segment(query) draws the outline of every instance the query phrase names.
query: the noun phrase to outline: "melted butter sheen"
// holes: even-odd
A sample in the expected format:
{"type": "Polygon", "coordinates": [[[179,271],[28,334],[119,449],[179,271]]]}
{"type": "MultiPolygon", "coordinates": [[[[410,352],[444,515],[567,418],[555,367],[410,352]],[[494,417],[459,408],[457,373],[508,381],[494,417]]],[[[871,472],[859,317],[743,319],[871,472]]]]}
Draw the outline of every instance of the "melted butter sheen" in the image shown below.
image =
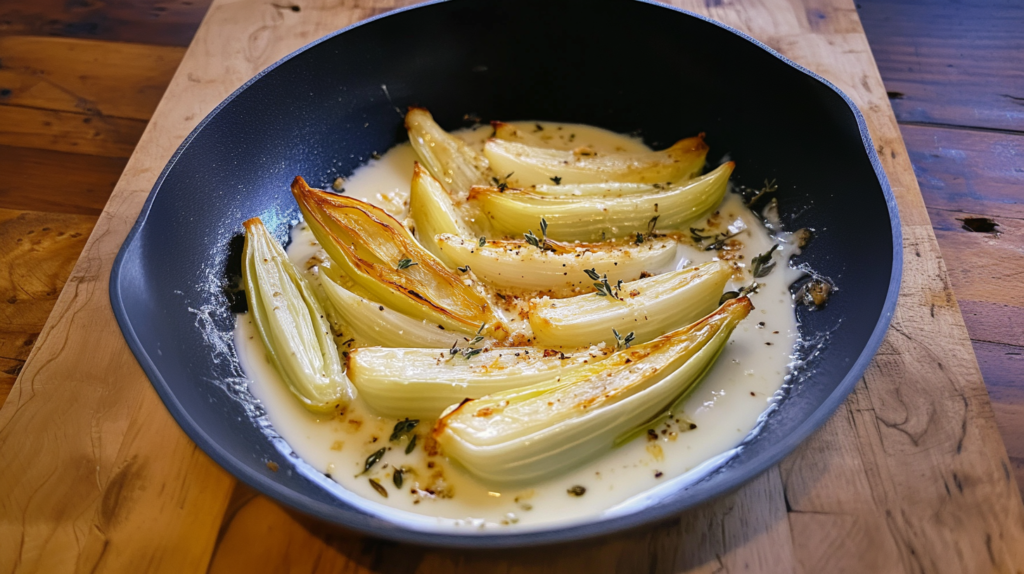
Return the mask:
{"type": "MultiPolygon", "coordinates": [[[[249,316],[239,314],[234,335],[240,362],[248,376],[252,393],[263,403],[273,427],[304,461],[329,476],[346,490],[364,499],[359,506],[387,519],[421,529],[471,532],[548,528],[656,505],[663,495],[702,476],[724,458],[752,431],[783,385],[798,334],[793,301],[787,287],[801,274],[782,263],[761,282],[760,291],[751,297],[756,309],[739,326],[713,369],[686,402],[683,415],[646,437],[641,437],[569,473],[523,488],[493,490],[441,456],[429,456],[424,448],[433,421],[421,421],[414,431],[418,445],[407,455],[408,438],[388,441],[397,420],[375,416],[359,399],[341,416],[326,420],[305,410],[290,394],[269,363],[249,316]],[[369,472],[362,473],[368,456],[384,448],[384,456],[369,472]],[[389,492],[386,499],[370,484],[373,478],[389,492]],[[402,488],[395,487],[394,473],[402,468],[402,488]]],[[[389,150],[382,158],[358,169],[345,183],[346,194],[375,203],[404,219],[415,154],[407,143],[389,150]]],[[[748,211],[735,194],[728,194],[717,215],[720,228],[741,221],[748,230],[739,236],[743,247],[730,254],[746,265],[774,243],[758,218],[748,211]]],[[[572,144],[588,146],[598,151],[635,151],[648,149],[637,140],[593,127],[543,122],[544,131],[556,138],[551,146],[572,144]]],[[[302,269],[319,248],[305,224],[296,225],[288,255],[302,269]]],[[[678,248],[676,269],[711,260],[717,255],[681,243],[678,248]]],[[[480,147],[492,130],[489,126],[458,133],[469,143],[480,147]]],[[[726,289],[735,290],[752,280],[746,270],[740,280],[731,282],[726,289]]],[[[535,131],[534,121],[514,124],[522,130],[535,131]]],[[[787,261],[794,248],[787,245],[782,248],[782,261],[787,261]]]]}

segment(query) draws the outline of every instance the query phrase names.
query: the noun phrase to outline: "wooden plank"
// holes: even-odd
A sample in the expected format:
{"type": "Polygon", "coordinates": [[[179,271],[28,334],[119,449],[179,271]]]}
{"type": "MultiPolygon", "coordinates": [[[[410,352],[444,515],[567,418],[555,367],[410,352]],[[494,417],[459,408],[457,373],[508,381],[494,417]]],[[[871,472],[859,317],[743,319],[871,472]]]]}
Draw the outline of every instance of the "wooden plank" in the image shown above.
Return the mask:
{"type": "Polygon", "coordinates": [[[1004,438],[1014,474],[1019,485],[1024,484],[1024,387],[1021,383],[1021,374],[1024,370],[1024,347],[982,342],[974,342],[974,349],[985,378],[992,401],[997,424],[1004,438]]]}
{"type": "MultiPolygon", "coordinates": [[[[0,268],[6,271],[0,275],[0,359],[24,361],[42,329],[96,221],[96,216],[71,215],[20,211],[0,209],[0,268]]],[[[0,367],[2,371],[12,370],[15,365],[4,362],[0,367]]]]}
{"type": "Polygon", "coordinates": [[[0,145],[41,149],[118,158],[129,157],[147,123],[141,120],[113,118],[90,114],[7,106],[0,106],[0,145]]]}
{"type": "Polygon", "coordinates": [[[927,205],[931,208],[973,213],[997,218],[1008,217],[1024,219],[1024,143],[1024,135],[1017,135],[922,126],[902,125],[901,129],[927,205]]]}
{"type": "MultiPolygon", "coordinates": [[[[862,105],[900,202],[906,231],[907,277],[893,330],[865,381],[837,415],[777,471],[770,471],[734,495],[680,518],[679,524],[598,542],[522,553],[428,553],[417,559],[423,571],[514,569],[567,570],[583,561],[592,566],[697,571],[813,571],[823,564],[847,571],[950,571],[1009,570],[1024,563],[1024,519],[1019,494],[1003,468],[1006,458],[909,162],[850,2],[770,0],[759,4],[683,5],[741,27],[838,83],[862,105]],[[851,534],[840,554],[821,550],[838,547],[835,528],[851,534]]],[[[254,2],[216,2],[98,223],[64,293],[0,416],[0,490],[11,495],[0,499],[0,539],[17,541],[18,555],[0,553],[0,571],[132,571],[192,571],[209,562],[234,481],[200,453],[174,425],[125,347],[110,312],[106,291],[110,263],[162,165],[194,124],[235,87],[288,51],[335,28],[379,11],[383,6],[327,10],[328,4],[310,0],[297,12],[254,2]],[[249,37],[258,28],[260,41],[244,58],[231,39],[249,37]],[[59,448],[62,457],[38,457],[59,448]]],[[[323,543],[338,540],[344,560],[330,563],[354,570],[402,570],[405,563],[373,563],[389,547],[388,560],[417,550],[352,538],[304,537],[302,524],[281,520],[273,523],[292,556],[324,552],[323,543]]],[[[268,508],[241,504],[221,534],[215,565],[238,563],[276,540],[237,541],[267,525],[268,508]]]]}
{"type": "MultiPolygon", "coordinates": [[[[961,219],[972,214],[940,210],[931,210],[932,221],[944,255],[948,262],[950,280],[959,300],[982,303],[982,307],[972,307],[976,313],[991,309],[1005,312],[1003,324],[1007,329],[1011,320],[1019,323],[1024,315],[1024,300],[1019,296],[1021,277],[1024,273],[1020,264],[1022,247],[1024,243],[1024,219],[998,218],[1000,233],[973,233],[962,229],[961,219]]],[[[1000,335],[1001,329],[994,331],[976,331],[972,338],[988,341],[1017,344],[1019,334],[1000,335]]],[[[995,318],[985,318],[986,323],[1000,322],[995,318]]]]}
{"type": "Polygon", "coordinates": [[[30,2],[7,2],[0,4],[0,34],[11,35],[56,36],[187,47],[211,0],[106,0],[101,2],[54,0],[34,0],[30,2]]]}
{"type": "Polygon", "coordinates": [[[14,385],[17,377],[24,365],[24,361],[22,361],[0,358],[0,406],[1,408],[14,385]]]}
{"type": "MultiPolygon", "coordinates": [[[[833,420],[780,466],[790,507],[815,514],[804,533],[822,535],[793,544],[800,564],[819,564],[821,545],[828,543],[829,524],[854,521],[861,531],[875,531],[884,516],[886,547],[895,548],[899,562],[885,565],[890,571],[965,572],[1007,570],[1024,563],[1024,512],[994,420],[991,408],[931,227],[897,124],[886,105],[884,89],[864,37],[858,34],[833,34],[826,37],[812,35],[767,39],[767,43],[834,82],[861,107],[899,205],[903,225],[905,262],[899,304],[883,346],[861,384],[833,420]],[[995,518],[976,509],[1006,504],[1007,515],[995,518]],[[847,483],[860,473],[868,488],[847,489],[847,483]],[[845,448],[821,447],[820,441],[844,443],[845,448]],[[843,452],[855,453],[860,460],[842,456],[843,452]],[[953,483],[956,496],[946,489],[953,483]],[[835,422],[849,421],[844,429],[835,422]]],[[[844,569],[853,572],[877,571],[874,552],[880,543],[872,537],[843,560],[844,569]]]]}
{"type": "Polygon", "coordinates": [[[791,541],[776,469],[772,469],[735,494],[726,496],[673,520],[611,538],[599,539],[561,547],[479,552],[450,551],[382,544],[317,528],[297,519],[265,497],[242,486],[233,498],[238,506],[226,515],[225,527],[209,570],[210,574],[226,574],[236,572],[292,572],[297,573],[364,572],[475,573],[492,571],[497,564],[514,565],[515,572],[585,572],[597,574],[607,572],[782,572],[792,561],[790,554],[791,541]]]}
{"type": "Polygon", "coordinates": [[[6,177],[0,177],[0,208],[99,216],[127,161],[121,158],[111,158],[27,148],[0,146],[0,174],[13,174],[6,177]]]}
{"type": "Polygon", "coordinates": [[[183,48],[91,40],[41,37],[0,37],[0,95],[0,104],[5,105],[84,113],[96,116],[149,120],[184,53],[183,48]]]}
{"type": "Polygon", "coordinates": [[[1024,131],[1024,59],[1020,55],[1024,50],[1024,4],[999,0],[979,0],[968,2],[953,0],[858,0],[859,11],[887,90],[893,95],[892,106],[900,122],[921,122],[1024,131]]]}

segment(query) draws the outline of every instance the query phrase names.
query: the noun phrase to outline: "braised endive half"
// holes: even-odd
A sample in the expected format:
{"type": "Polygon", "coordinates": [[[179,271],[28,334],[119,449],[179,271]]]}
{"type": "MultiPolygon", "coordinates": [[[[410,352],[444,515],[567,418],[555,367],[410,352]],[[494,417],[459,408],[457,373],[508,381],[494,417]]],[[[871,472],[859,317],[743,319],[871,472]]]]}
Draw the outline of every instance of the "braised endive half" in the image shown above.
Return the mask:
{"type": "Polygon", "coordinates": [[[415,162],[409,200],[410,215],[416,222],[416,235],[420,244],[450,267],[457,267],[456,262],[448,257],[439,247],[436,241],[436,236],[445,233],[463,237],[470,235],[461,220],[456,207],[450,196],[442,186],[420,163],[415,162]]]}
{"type": "Polygon", "coordinates": [[[347,379],[323,309],[310,285],[290,261],[282,248],[266,229],[259,217],[244,221],[245,230],[242,274],[249,310],[266,350],[268,358],[295,397],[311,412],[331,413],[347,405],[355,397],[355,391],[347,379]]]}
{"type": "Polygon", "coordinates": [[[445,454],[481,479],[494,484],[512,484],[533,481],[566,471],[612,448],[619,437],[658,418],[666,408],[691,391],[711,368],[728,341],[733,329],[753,308],[746,297],[728,301],[712,314],[693,324],[643,344],[619,351],[603,361],[528,387],[498,393],[450,407],[434,427],[433,434],[445,454]]]}
{"type": "Polygon", "coordinates": [[[463,349],[451,354],[450,349],[394,349],[367,347],[351,351],[348,355],[348,374],[364,400],[376,411],[384,416],[435,419],[449,406],[463,400],[530,385],[569,373],[573,370],[602,360],[610,354],[611,350],[596,348],[569,354],[531,347],[513,347],[484,349],[474,354],[463,349]]]}
{"type": "Polygon", "coordinates": [[[319,243],[344,274],[369,293],[373,299],[404,315],[462,333],[475,333],[481,324],[487,324],[487,333],[503,337],[503,326],[494,316],[485,298],[471,287],[416,241],[405,227],[383,209],[355,199],[310,188],[300,176],[292,183],[292,190],[307,223],[319,243]]]}
{"type": "Polygon", "coordinates": [[[405,124],[411,144],[424,166],[440,181],[449,192],[463,198],[471,186],[485,183],[488,179],[488,160],[470,147],[462,140],[444,131],[434,120],[432,116],[426,109],[413,107],[409,109],[405,119],[405,124]]]}
{"type": "Polygon", "coordinates": [[[319,276],[321,285],[332,308],[344,325],[343,334],[346,340],[351,336],[357,344],[387,347],[416,347],[448,349],[456,341],[460,339],[460,334],[445,329],[440,325],[404,315],[368,298],[367,293],[359,294],[363,290],[352,284],[343,275],[326,273],[322,268],[319,276]]]}
{"type": "Polygon", "coordinates": [[[659,191],[644,193],[574,196],[556,196],[537,194],[529,190],[478,186],[471,188],[469,199],[478,202],[496,231],[512,234],[523,233],[543,217],[548,225],[547,236],[555,240],[570,241],[594,241],[604,237],[621,238],[648,231],[653,217],[657,217],[657,226],[661,229],[677,228],[706,214],[720,204],[725,194],[734,163],[729,161],[708,174],[678,185],[666,187],[659,191]]]}
{"type": "MultiPolygon", "coordinates": [[[[553,125],[543,126],[539,123],[515,125],[499,121],[492,121],[491,125],[494,131],[491,137],[508,141],[544,148],[567,150],[577,149],[581,147],[580,140],[604,139],[599,136],[594,139],[595,134],[605,130],[589,126],[565,126],[553,125]],[[578,140],[577,135],[581,136],[578,140]]],[[[646,146],[639,140],[627,140],[620,137],[615,139],[614,144],[603,146],[603,151],[616,151],[622,152],[641,151],[647,151],[646,146]]],[[[600,146],[599,143],[591,141],[590,145],[600,146]]],[[[600,147],[596,151],[602,151],[600,147]]]]}
{"type": "Polygon", "coordinates": [[[560,150],[526,145],[521,143],[492,138],[485,144],[484,153],[493,172],[500,174],[513,174],[507,179],[510,185],[524,186],[548,184],[555,182],[563,184],[594,183],[609,182],[663,184],[692,178],[702,172],[708,148],[701,136],[681,140],[666,150],[641,153],[614,153],[598,154],[586,147],[573,150],[560,150]]]}
{"type": "Polygon", "coordinates": [[[620,280],[634,280],[645,271],[654,273],[662,270],[675,259],[675,241],[664,237],[651,237],[639,245],[631,241],[611,241],[591,244],[581,243],[569,244],[545,240],[540,248],[525,241],[511,240],[471,240],[449,234],[441,234],[435,238],[442,253],[460,266],[470,266],[478,278],[496,287],[560,293],[566,289],[581,288],[589,289],[593,282],[585,271],[592,268],[600,275],[606,275],[613,284],[620,280]]]}
{"type": "Polygon", "coordinates": [[[717,307],[724,288],[732,273],[731,267],[724,262],[714,261],[697,266],[625,283],[617,288],[612,284],[613,294],[599,296],[595,293],[560,299],[542,298],[531,300],[529,320],[537,343],[541,345],[588,346],[603,342],[614,343],[611,328],[623,333],[633,332],[636,343],[642,343],[704,317],[717,307]]]}

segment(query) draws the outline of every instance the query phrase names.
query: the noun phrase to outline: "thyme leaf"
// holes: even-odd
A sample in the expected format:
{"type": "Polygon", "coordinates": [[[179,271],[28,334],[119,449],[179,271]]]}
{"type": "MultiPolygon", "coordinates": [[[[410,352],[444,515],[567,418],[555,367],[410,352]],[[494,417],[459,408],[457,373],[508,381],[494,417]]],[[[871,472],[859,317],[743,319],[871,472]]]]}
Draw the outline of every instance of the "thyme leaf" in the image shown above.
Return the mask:
{"type": "Polygon", "coordinates": [[[403,485],[404,481],[404,471],[400,468],[396,469],[393,475],[393,482],[396,488],[401,489],[403,485]]]}
{"type": "Polygon", "coordinates": [[[465,273],[470,271],[470,267],[469,265],[465,265],[467,266],[457,268],[459,272],[465,273]]]}
{"type": "Polygon", "coordinates": [[[617,330],[613,328],[612,330],[616,341],[616,350],[628,349],[635,338],[635,332],[631,332],[624,336],[625,337],[621,336],[617,330]]]}
{"type": "Polygon", "coordinates": [[[412,437],[405,450],[405,454],[410,454],[414,449],[416,445],[418,435],[414,434],[413,433],[412,437]]]}
{"type": "Polygon", "coordinates": [[[508,188],[507,180],[512,176],[514,172],[511,172],[503,178],[492,177],[492,181],[501,193],[508,188]]]}
{"type": "Polygon", "coordinates": [[[363,473],[367,472],[377,463],[381,460],[386,452],[386,448],[382,448],[367,457],[364,465],[364,469],[363,473]]]}
{"type": "Polygon", "coordinates": [[[420,421],[417,419],[409,419],[408,418],[397,422],[389,439],[390,442],[396,442],[411,432],[417,426],[420,421]]]}
{"type": "Polygon", "coordinates": [[[486,243],[486,237],[482,236],[481,236],[478,241],[479,248],[480,247],[484,247],[486,243]]]}
{"type": "Polygon", "coordinates": [[[714,237],[713,235],[701,235],[706,230],[703,228],[694,228],[692,227],[689,229],[690,233],[690,237],[693,242],[699,246],[702,244],[705,239],[710,239],[714,237]]]}
{"type": "Polygon", "coordinates": [[[398,262],[397,266],[397,270],[404,270],[419,263],[412,261],[409,257],[405,257],[398,262]]]}
{"type": "Polygon", "coordinates": [[[555,183],[555,185],[560,185],[562,178],[558,176],[554,176],[549,179],[555,183]]]}
{"type": "Polygon", "coordinates": [[[743,230],[738,231],[738,232],[730,234],[720,234],[715,236],[715,241],[704,248],[705,251],[716,251],[722,249],[725,245],[726,241],[740,234],[743,230]]]}
{"type": "Polygon", "coordinates": [[[754,278],[762,278],[768,275],[774,268],[776,264],[776,261],[772,259],[772,255],[775,250],[779,248],[779,244],[774,244],[769,251],[755,256],[752,260],[752,273],[754,278]]]}
{"type": "Polygon", "coordinates": [[[647,235],[650,236],[654,234],[655,228],[658,220],[660,216],[656,215],[650,219],[647,225],[647,235]]]}
{"type": "Polygon", "coordinates": [[[381,485],[379,481],[371,477],[369,480],[370,485],[382,496],[385,498],[388,498],[388,493],[385,487],[381,485]]]}
{"type": "Polygon", "coordinates": [[[531,245],[538,248],[542,248],[542,239],[537,237],[533,234],[532,230],[528,230],[524,235],[526,242],[531,245]]]}

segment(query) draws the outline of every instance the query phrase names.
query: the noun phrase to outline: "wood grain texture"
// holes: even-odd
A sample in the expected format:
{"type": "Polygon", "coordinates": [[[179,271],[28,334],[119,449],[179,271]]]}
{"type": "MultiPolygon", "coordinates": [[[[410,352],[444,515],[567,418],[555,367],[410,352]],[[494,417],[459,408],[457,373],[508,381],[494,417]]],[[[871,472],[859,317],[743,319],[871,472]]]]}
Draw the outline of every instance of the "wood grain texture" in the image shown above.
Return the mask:
{"type": "Polygon", "coordinates": [[[0,37],[0,105],[84,113],[94,116],[149,120],[184,53],[184,48],[91,40],[39,37],[16,37],[0,37]]]}
{"type": "Polygon", "coordinates": [[[211,0],[107,0],[101,1],[34,0],[24,2],[16,1],[0,3],[0,35],[54,36],[187,47],[211,0]]]}
{"type": "Polygon", "coordinates": [[[998,218],[1009,217],[1024,219],[1024,135],[1018,135],[910,125],[902,125],[901,129],[927,205],[931,208],[971,213],[998,218]]]}
{"type": "MultiPolygon", "coordinates": [[[[0,359],[24,361],[42,329],[77,259],[96,220],[95,216],[85,216],[19,211],[0,209],[0,286],[0,293],[7,295],[0,303],[0,359]]],[[[6,363],[0,366],[0,370],[5,371],[14,368],[6,363]]]]}
{"type": "Polygon", "coordinates": [[[1024,131],[1024,27],[1024,4],[1011,0],[976,0],[969,2],[954,0],[864,0],[857,3],[871,43],[885,44],[885,49],[876,51],[877,61],[888,90],[893,96],[891,104],[900,122],[917,122],[1024,131]]]}
{"type": "Polygon", "coordinates": [[[90,114],[9,106],[0,106],[0,145],[58,151],[118,158],[129,157],[134,149],[147,122],[140,120],[106,117],[90,114]]]}
{"type": "Polygon", "coordinates": [[[1021,380],[1021,374],[1024,370],[1024,347],[976,341],[973,346],[985,379],[992,401],[997,424],[1005,439],[1005,443],[1018,484],[1024,484],[1024,387],[1021,380]]]}
{"type": "Polygon", "coordinates": [[[14,360],[4,358],[0,358],[0,406],[1,408],[14,385],[17,377],[24,365],[24,361],[14,360]]]}
{"type": "Polygon", "coordinates": [[[127,162],[124,158],[112,158],[28,148],[0,146],[0,174],[11,174],[0,178],[0,208],[98,216],[102,211],[127,162]]]}
{"type": "Polygon", "coordinates": [[[282,55],[330,31],[394,5],[302,0],[299,12],[259,2],[216,1],[127,166],[0,416],[0,493],[0,540],[15,542],[16,552],[0,551],[0,572],[184,572],[209,567],[220,573],[245,564],[252,571],[490,571],[562,572],[571,570],[681,572],[952,572],[1013,571],[1024,568],[1024,511],[909,160],[853,5],[847,0],[766,0],[741,4],[680,1],[676,4],[737,26],[840,85],[861,106],[900,205],[907,258],[899,307],[884,346],[856,391],[829,422],[786,461],[738,491],[672,521],[609,539],[547,549],[502,553],[437,552],[323,532],[295,520],[266,499],[246,491],[195,448],[171,420],[125,346],[110,311],[106,290],[110,264],[161,168],[190,129],[234,88],[282,55]]]}

